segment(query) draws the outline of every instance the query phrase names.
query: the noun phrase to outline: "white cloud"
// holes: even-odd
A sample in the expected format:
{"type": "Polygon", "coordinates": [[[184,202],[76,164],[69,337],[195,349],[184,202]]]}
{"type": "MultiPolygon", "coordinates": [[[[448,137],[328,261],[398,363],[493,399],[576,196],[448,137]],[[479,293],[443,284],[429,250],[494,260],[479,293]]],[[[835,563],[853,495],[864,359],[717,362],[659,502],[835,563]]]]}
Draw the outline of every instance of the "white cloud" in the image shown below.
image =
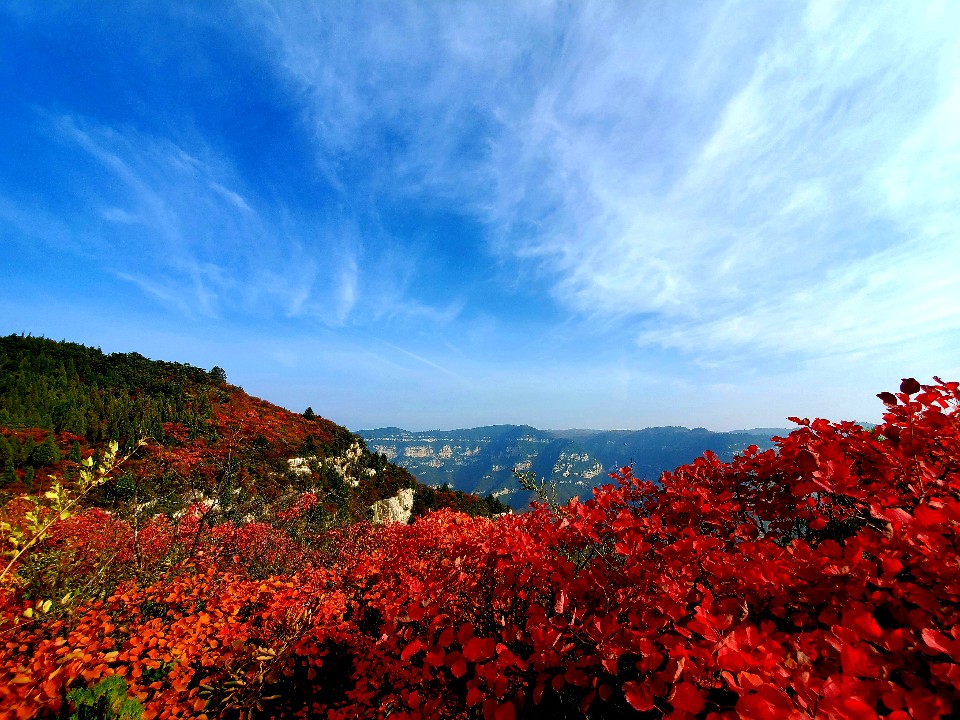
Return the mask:
{"type": "Polygon", "coordinates": [[[305,117],[314,130],[317,165],[334,173],[359,167],[372,198],[393,192],[414,201],[450,199],[485,222],[489,247],[501,260],[498,273],[534,281],[600,337],[603,329],[637,340],[641,355],[659,347],[684,356],[694,367],[727,379],[763,375],[755,401],[790,373],[797,385],[822,386],[825,375],[884,387],[895,367],[928,371],[949,362],[960,330],[960,285],[951,269],[960,261],[958,103],[960,12],[953,4],[849,3],[814,0],[808,3],[717,3],[704,6],[590,3],[497,6],[464,4],[398,5],[368,21],[369,7],[274,5],[269,25],[281,66],[304,101],[305,117]],[[385,132],[400,139],[387,148],[376,140],[385,132]],[[364,156],[368,138],[381,154],[364,156]]]}
{"type": "Polygon", "coordinates": [[[243,197],[237,193],[216,182],[210,182],[210,188],[221,195],[236,207],[247,212],[253,212],[243,197]]]}
{"type": "Polygon", "coordinates": [[[56,210],[69,215],[74,251],[95,256],[112,275],[132,283],[161,304],[186,317],[220,318],[232,314],[307,316],[335,324],[345,323],[358,299],[356,247],[335,238],[326,244],[305,243],[300,238],[316,233],[316,228],[301,221],[290,221],[283,206],[267,205],[265,216],[254,209],[256,203],[237,190],[243,183],[226,158],[201,145],[188,150],[166,138],[149,136],[129,128],[112,128],[81,117],[62,116],[44,119],[60,140],[79,151],[74,163],[79,181],[61,191],[66,195],[75,194],[81,207],[78,211],[62,205],[56,210]],[[91,208],[97,218],[84,217],[91,208]]]}
{"type": "MultiPolygon", "coordinates": [[[[626,13],[583,12],[567,31],[563,55],[526,113],[521,109],[499,139],[491,170],[500,188],[491,218],[505,229],[502,251],[540,262],[558,300],[579,313],[593,318],[637,318],[641,345],[656,344],[714,358],[838,355],[883,349],[910,340],[914,354],[937,345],[943,333],[960,330],[960,283],[948,274],[930,281],[930,262],[953,266],[960,252],[957,218],[959,178],[956,137],[959,13],[932,19],[898,2],[872,6],[813,3],[805,16],[788,11],[751,45],[726,49],[712,58],[717,67],[753,66],[739,89],[706,97],[698,108],[687,105],[685,61],[649,62],[650,29],[626,13]],[[684,112],[700,112],[706,119],[694,132],[684,126],[684,112]],[[527,236],[512,231],[517,224],[535,228],[527,236]],[[663,114],[680,129],[663,128],[663,114]],[[652,117],[649,104],[664,106],[652,117]],[[874,178],[884,178],[882,193],[874,178]]],[[[692,55],[710,52],[695,40],[692,55]]]]}
{"type": "MultiPolygon", "coordinates": [[[[904,366],[948,358],[960,327],[958,280],[960,181],[960,12],[955,4],[849,3],[816,0],[808,3],[609,3],[247,4],[243,10],[289,100],[301,104],[303,126],[312,145],[318,183],[333,197],[310,217],[311,189],[298,188],[289,208],[276,198],[292,188],[260,188],[204,141],[178,141],[69,116],[51,121],[60,139],[77,154],[74,191],[92,216],[70,225],[77,246],[95,245],[115,273],[179,313],[218,318],[229,314],[309,320],[345,331],[359,326],[402,325],[422,344],[400,352],[460,372],[437,348],[445,342],[522,356],[549,331],[516,350],[502,339],[520,337],[509,311],[459,288],[452,278],[426,274],[433,251],[471,241],[443,233],[421,242],[386,229],[379,216],[408,209],[470,215],[482,228],[484,282],[510,284],[551,299],[571,319],[552,317],[563,350],[625,337],[641,345],[632,367],[607,373],[590,390],[627,378],[654,355],[723,377],[801,366],[817,374],[880,357],[904,366]],[[436,328],[461,324],[441,338],[436,328]]],[[[524,356],[517,359],[516,383],[532,374],[524,356]]],[[[548,385],[570,383],[559,369],[548,385]]]]}

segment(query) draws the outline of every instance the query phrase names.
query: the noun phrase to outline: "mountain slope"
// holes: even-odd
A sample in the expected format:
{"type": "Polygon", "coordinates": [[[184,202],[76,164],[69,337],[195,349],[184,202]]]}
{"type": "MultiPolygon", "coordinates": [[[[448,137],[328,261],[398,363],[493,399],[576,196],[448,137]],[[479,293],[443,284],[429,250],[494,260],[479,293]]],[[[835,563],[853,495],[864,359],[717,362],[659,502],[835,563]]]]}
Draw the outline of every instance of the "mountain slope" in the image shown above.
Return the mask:
{"type": "Polygon", "coordinates": [[[662,472],[689,462],[710,449],[726,462],[752,444],[764,449],[774,446],[770,438],[779,432],[775,429],[735,432],[713,432],[700,428],[665,427],[616,431],[586,430],[547,431],[527,426],[502,425],[445,431],[411,432],[397,428],[358,431],[372,449],[416,475],[421,482],[439,486],[445,484],[465,492],[494,494],[515,508],[525,507],[531,499],[530,493],[521,489],[513,474],[514,469],[533,472],[556,483],[561,499],[590,496],[593,487],[609,482],[608,474],[630,464],[637,476],[656,479],[662,472]]]}
{"type": "Polygon", "coordinates": [[[317,494],[319,513],[343,523],[365,517],[369,506],[406,488],[414,488],[414,514],[438,507],[452,507],[484,515],[506,510],[497,502],[434,489],[419,484],[409,472],[368,451],[361,437],[322,417],[304,417],[252,396],[226,382],[226,374],[219,366],[208,371],[185,364],[150,360],[136,353],[109,353],[77,344],[13,335],[0,338],[0,485],[7,496],[42,486],[52,474],[71,476],[81,458],[100,452],[107,441],[115,440],[125,447],[145,438],[148,442],[125,467],[126,473],[105,487],[95,502],[115,509],[130,503],[174,514],[195,500],[215,501],[237,518],[254,516],[293,503],[299,493],[317,494]]]}

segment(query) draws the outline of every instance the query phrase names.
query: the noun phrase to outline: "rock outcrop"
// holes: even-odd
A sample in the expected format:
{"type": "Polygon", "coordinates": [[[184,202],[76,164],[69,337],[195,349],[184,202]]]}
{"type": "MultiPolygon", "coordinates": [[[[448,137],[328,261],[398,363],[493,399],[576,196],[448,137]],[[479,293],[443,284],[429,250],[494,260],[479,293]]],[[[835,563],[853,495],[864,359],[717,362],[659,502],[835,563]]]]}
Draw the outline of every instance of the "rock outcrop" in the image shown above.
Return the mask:
{"type": "Polygon", "coordinates": [[[414,491],[411,487],[399,491],[396,496],[379,501],[370,506],[373,513],[372,523],[399,522],[405,524],[409,522],[412,513],[414,498],[414,491]]]}

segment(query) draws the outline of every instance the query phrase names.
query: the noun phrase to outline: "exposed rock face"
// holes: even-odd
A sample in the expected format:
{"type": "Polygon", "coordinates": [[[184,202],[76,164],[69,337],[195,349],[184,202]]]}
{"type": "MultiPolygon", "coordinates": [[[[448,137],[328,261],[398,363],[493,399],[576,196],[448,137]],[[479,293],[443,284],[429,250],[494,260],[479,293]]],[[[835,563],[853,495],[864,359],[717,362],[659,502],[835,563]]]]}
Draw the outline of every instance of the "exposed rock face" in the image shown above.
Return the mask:
{"type": "Polygon", "coordinates": [[[291,458],[287,460],[288,465],[291,471],[298,475],[309,475],[312,471],[309,466],[309,462],[316,459],[314,455],[310,457],[299,457],[291,458]]]}
{"type": "Polygon", "coordinates": [[[401,489],[397,496],[378,501],[370,506],[373,513],[373,523],[396,522],[405,523],[409,522],[412,513],[414,498],[414,492],[413,488],[401,489]]]}
{"type": "Polygon", "coordinates": [[[545,431],[526,426],[505,425],[444,431],[411,432],[397,428],[361,431],[361,435],[380,452],[417,476],[420,482],[437,487],[446,484],[455,489],[482,495],[490,493],[519,509],[525,507],[531,498],[531,493],[521,489],[513,475],[512,470],[530,471],[557,484],[561,500],[577,495],[588,499],[593,487],[611,481],[607,474],[629,463],[637,476],[656,480],[662,471],[690,462],[709,448],[726,462],[752,443],[764,449],[774,446],[769,437],[777,430],[769,429],[724,433],[674,427],[627,431],[572,430],[566,431],[545,431]]]}
{"type": "MultiPolygon", "coordinates": [[[[331,468],[347,481],[350,486],[355,487],[359,485],[359,464],[363,454],[362,448],[358,442],[353,442],[343,455],[331,457],[321,461],[315,455],[304,457],[295,457],[287,460],[288,467],[293,473],[303,476],[309,475],[314,471],[310,464],[317,464],[331,468]]],[[[376,474],[375,470],[368,468],[365,473],[369,478],[376,474]]]]}
{"type": "Polygon", "coordinates": [[[395,446],[385,445],[375,445],[374,450],[379,453],[384,455],[387,459],[387,460],[391,461],[396,458],[397,454],[395,446]]]}

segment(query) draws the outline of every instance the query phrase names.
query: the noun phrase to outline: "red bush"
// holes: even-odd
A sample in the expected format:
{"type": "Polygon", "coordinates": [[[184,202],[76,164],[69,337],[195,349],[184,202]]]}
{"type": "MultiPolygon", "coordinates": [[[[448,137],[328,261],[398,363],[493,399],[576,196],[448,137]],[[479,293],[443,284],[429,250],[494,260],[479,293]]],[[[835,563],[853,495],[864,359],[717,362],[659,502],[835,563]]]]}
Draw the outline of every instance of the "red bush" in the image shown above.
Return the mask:
{"type": "MultiPolygon", "coordinates": [[[[773,718],[937,718],[957,712],[960,677],[960,444],[958,383],[904,381],[900,393],[880,395],[887,406],[883,424],[869,431],[851,423],[797,420],[800,427],[765,453],[753,448],[726,464],[710,454],[651,483],[637,478],[625,467],[589,501],[489,521],[442,510],[410,525],[358,526],[330,533],[310,547],[267,524],[223,525],[203,532],[191,556],[145,586],[128,580],[104,602],[88,601],[67,614],[25,618],[22,612],[35,601],[18,588],[4,587],[0,662],[0,717],[54,717],[67,689],[121,673],[152,717],[483,717],[492,720],[527,717],[773,718]]],[[[189,521],[176,533],[159,521],[139,533],[139,561],[185,547],[189,521]]],[[[80,520],[57,536],[105,552],[103,533],[77,534],[80,520]]],[[[128,544],[129,532],[109,535],[128,544]]]]}

